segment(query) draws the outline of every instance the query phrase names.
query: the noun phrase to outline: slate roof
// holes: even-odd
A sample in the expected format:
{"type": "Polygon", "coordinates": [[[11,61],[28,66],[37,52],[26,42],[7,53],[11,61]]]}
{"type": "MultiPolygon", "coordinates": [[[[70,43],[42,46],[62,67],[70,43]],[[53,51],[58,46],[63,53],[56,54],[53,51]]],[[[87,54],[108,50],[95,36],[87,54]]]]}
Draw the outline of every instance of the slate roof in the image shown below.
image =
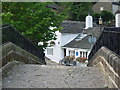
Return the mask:
{"type": "Polygon", "coordinates": [[[87,35],[86,37],[81,40],[82,41],[76,41],[75,39],[69,43],[62,47],[76,48],[86,49],[90,49],[91,45],[88,41],[88,37],[89,38],[87,35]]]}
{"type": "Polygon", "coordinates": [[[120,6],[120,1],[118,2],[112,2],[112,4],[120,6]]]}
{"type": "Polygon", "coordinates": [[[120,12],[120,10],[118,10],[114,13],[117,14],[119,14],[120,12]]]}
{"type": "Polygon", "coordinates": [[[93,27],[95,28],[91,28],[83,31],[84,34],[89,34],[81,40],[78,41],[75,39],[79,37],[79,35],[72,41],[62,47],[76,48],[86,49],[90,49],[92,44],[90,43],[88,39],[89,39],[89,35],[93,35],[93,36],[97,38],[95,39],[98,39],[101,33],[101,31],[99,27],[93,27]]]}
{"type": "Polygon", "coordinates": [[[61,9],[60,10],[64,9],[62,7],[56,4],[51,4],[47,5],[48,8],[52,8],[57,10],[61,9]]]}
{"type": "Polygon", "coordinates": [[[100,34],[102,33],[102,29],[99,28],[101,27],[92,27],[94,28],[84,29],[82,33],[85,34],[91,35],[91,33],[94,37],[99,38],[100,34]]]}
{"type": "MultiPolygon", "coordinates": [[[[78,33],[82,33],[82,32],[85,27],[85,22],[73,21],[63,21],[61,25],[63,28],[60,32],[63,33],[70,33],[74,34],[78,33]]],[[[98,25],[96,24],[92,25],[95,27],[98,25]]]]}

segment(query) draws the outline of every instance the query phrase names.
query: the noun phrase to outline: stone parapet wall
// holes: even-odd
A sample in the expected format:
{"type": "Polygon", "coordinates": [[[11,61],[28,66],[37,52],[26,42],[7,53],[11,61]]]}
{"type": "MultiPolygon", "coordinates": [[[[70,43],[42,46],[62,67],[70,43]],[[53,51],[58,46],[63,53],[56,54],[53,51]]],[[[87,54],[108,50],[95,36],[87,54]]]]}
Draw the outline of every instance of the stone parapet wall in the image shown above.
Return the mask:
{"type": "Polygon", "coordinates": [[[2,46],[2,57],[0,61],[2,63],[2,67],[3,66],[12,61],[13,61],[13,60],[22,62],[28,64],[32,64],[30,63],[35,64],[43,64],[41,61],[43,60],[38,60],[40,59],[30,53],[20,48],[13,44],[13,43],[10,42],[2,46]]]}
{"type": "Polygon", "coordinates": [[[89,61],[88,66],[97,67],[99,67],[100,68],[103,73],[104,71],[104,74],[107,86],[111,88],[120,88],[120,56],[116,55],[116,54],[105,47],[103,47],[99,49],[97,53],[95,53],[95,54],[89,61]]]}
{"type": "Polygon", "coordinates": [[[107,27],[103,29],[101,34],[99,38],[98,38],[96,42],[92,48],[91,52],[90,53],[88,59],[89,57],[89,60],[93,57],[96,52],[103,46],[104,46],[110,50],[114,52],[120,56],[120,27],[117,28],[113,27],[107,27]]]}
{"type": "Polygon", "coordinates": [[[9,42],[11,42],[22,49],[26,51],[39,58],[39,60],[43,60],[39,62],[41,62],[45,64],[46,63],[45,60],[45,55],[43,49],[43,48],[38,47],[38,45],[34,43],[30,40],[24,36],[18,31],[20,30],[18,30],[14,27],[10,25],[6,24],[2,25],[2,44],[9,42]]]}

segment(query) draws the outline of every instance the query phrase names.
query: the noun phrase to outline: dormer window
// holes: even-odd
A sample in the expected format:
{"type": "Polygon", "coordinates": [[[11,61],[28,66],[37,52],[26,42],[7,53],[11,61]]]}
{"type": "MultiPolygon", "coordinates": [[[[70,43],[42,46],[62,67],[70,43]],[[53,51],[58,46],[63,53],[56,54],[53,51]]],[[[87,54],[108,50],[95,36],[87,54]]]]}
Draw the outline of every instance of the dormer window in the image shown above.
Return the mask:
{"type": "Polygon", "coordinates": [[[50,46],[54,46],[55,44],[54,40],[53,42],[52,40],[50,43],[50,46]]]}

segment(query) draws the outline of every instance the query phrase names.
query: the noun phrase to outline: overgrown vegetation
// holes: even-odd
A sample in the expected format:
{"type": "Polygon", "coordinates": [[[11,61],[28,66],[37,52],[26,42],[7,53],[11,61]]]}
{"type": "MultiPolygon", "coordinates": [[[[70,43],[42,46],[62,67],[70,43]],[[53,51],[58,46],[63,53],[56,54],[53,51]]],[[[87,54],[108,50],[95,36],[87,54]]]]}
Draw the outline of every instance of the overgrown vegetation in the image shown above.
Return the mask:
{"type": "Polygon", "coordinates": [[[55,40],[56,38],[55,31],[63,29],[60,26],[61,22],[66,19],[66,20],[79,21],[85,21],[85,17],[87,16],[89,12],[92,14],[93,18],[99,20],[97,19],[101,16],[104,22],[108,22],[113,20],[114,18],[114,17],[112,13],[107,11],[103,11],[99,14],[92,11],[92,4],[93,6],[94,2],[54,2],[56,3],[50,2],[39,2],[41,3],[33,2],[3,2],[2,5],[2,22],[5,23],[10,24],[17,28],[23,35],[27,37],[33,42],[34,42],[37,46],[38,42],[43,42],[43,45],[40,47],[47,47],[47,41],[51,40],[55,40]],[[49,4],[56,4],[64,8],[62,12],[61,10],[61,13],[58,13],[53,11],[49,8],[45,7],[49,4]],[[52,29],[52,30],[48,27],[52,26],[50,27],[57,27],[52,29]]]}
{"type": "Polygon", "coordinates": [[[47,45],[47,41],[56,39],[55,31],[60,30],[61,30],[60,24],[64,19],[66,16],[64,12],[63,12],[60,14],[56,14],[56,12],[51,11],[51,9],[46,7],[46,6],[51,3],[44,2],[43,4],[43,2],[39,3],[35,2],[3,2],[2,5],[2,22],[5,23],[10,24],[17,28],[21,33],[27,37],[33,42],[34,42],[37,46],[38,42],[42,42],[44,43],[42,47],[46,47],[47,45]],[[52,29],[52,30],[48,27],[52,26],[50,27],[57,27],[52,29]]]}
{"type": "Polygon", "coordinates": [[[98,23],[98,19],[101,17],[103,21],[104,22],[108,22],[114,20],[114,14],[113,16],[112,12],[106,11],[102,11],[101,13],[97,13],[92,11],[92,6],[96,3],[94,2],[68,2],[64,3],[66,2],[62,3],[64,2],[61,2],[57,3],[57,4],[65,8],[67,8],[66,12],[67,10],[68,19],[67,17],[68,20],[77,21],[85,21],[85,17],[90,13],[93,17],[96,22],[96,18],[98,23]]]}

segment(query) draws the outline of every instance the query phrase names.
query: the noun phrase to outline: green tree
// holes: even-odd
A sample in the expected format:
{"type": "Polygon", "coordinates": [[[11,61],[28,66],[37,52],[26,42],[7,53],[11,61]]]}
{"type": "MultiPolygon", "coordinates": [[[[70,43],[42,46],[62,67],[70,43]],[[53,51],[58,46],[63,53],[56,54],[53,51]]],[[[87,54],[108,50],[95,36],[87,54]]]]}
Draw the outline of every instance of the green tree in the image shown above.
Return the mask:
{"type": "Polygon", "coordinates": [[[64,8],[65,8],[67,13],[66,13],[68,17],[67,18],[68,20],[77,21],[85,21],[85,18],[88,14],[90,10],[92,12],[91,8],[94,3],[92,2],[57,2],[55,3],[63,7],[64,8]]]}
{"type": "Polygon", "coordinates": [[[103,10],[105,11],[100,12],[102,13],[100,14],[104,22],[106,22],[110,21],[114,19],[114,16],[111,12],[107,11],[103,10]]]}
{"type": "Polygon", "coordinates": [[[60,30],[61,30],[60,23],[64,20],[65,16],[65,14],[64,12],[60,14],[57,14],[54,12],[50,10],[52,9],[45,7],[50,3],[44,2],[39,3],[35,2],[3,2],[2,5],[2,22],[5,23],[10,24],[17,28],[22,34],[26,36],[36,44],[38,44],[38,42],[42,42],[45,44],[41,47],[46,47],[47,45],[47,43],[46,42],[53,39],[56,39],[55,31],[60,30]],[[48,27],[52,26],[50,27],[57,27],[52,30],[48,27]]]}
{"type": "Polygon", "coordinates": [[[96,19],[97,22],[96,22],[98,25],[98,21],[100,17],[101,17],[104,23],[104,24],[108,24],[112,21],[114,20],[114,16],[111,12],[107,11],[103,10],[105,11],[100,12],[102,13],[97,13],[93,12],[92,17],[93,15],[94,19],[96,19]]]}
{"type": "Polygon", "coordinates": [[[70,20],[77,21],[85,21],[85,17],[87,16],[89,11],[91,8],[92,3],[90,2],[73,2],[70,6],[71,10],[70,8],[70,20]]]}

